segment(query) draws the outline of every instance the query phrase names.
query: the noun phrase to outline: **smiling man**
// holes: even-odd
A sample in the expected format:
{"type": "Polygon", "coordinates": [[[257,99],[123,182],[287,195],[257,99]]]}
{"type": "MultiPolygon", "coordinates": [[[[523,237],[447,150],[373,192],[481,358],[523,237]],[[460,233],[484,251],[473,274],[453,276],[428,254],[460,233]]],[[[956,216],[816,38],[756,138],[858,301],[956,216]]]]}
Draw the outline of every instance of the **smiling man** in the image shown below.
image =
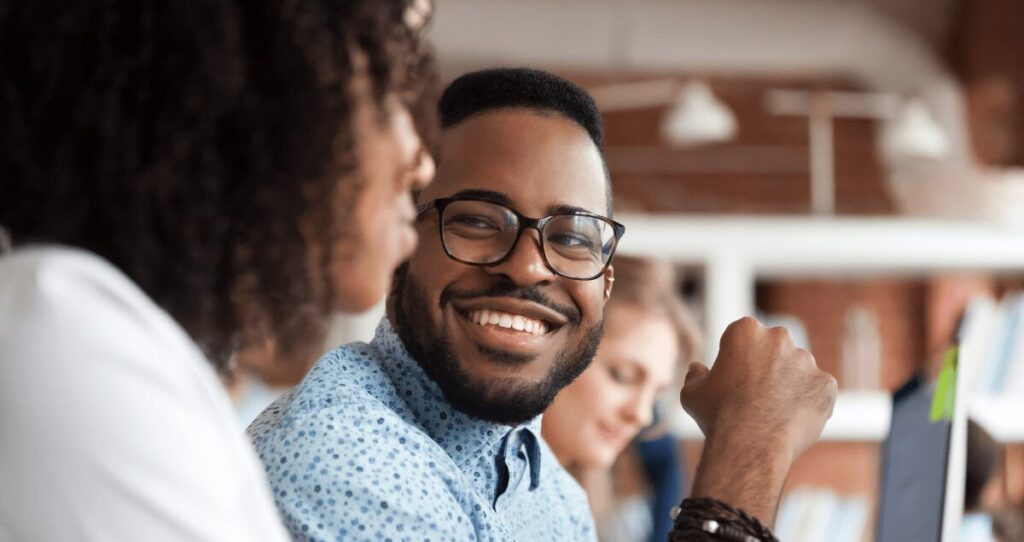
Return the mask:
{"type": "MultiPolygon", "coordinates": [[[[266,468],[277,503],[292,534],[302,540],[590,540],[596,537],[585,495],[540,437],[540,413],[591,362],[601,337],[603,307],[613,285],[612,257],[625,228],[611,218],[611,194],[601,148],[600,116],[590,96],[571,83],[540,71],[499,69],[465,75],[450,85],[440,100],[442,134],[436,181],[418,195],[417,231],[421,240],[411,259],[397,272],[387,311],[371,343],[345,345],[325,355],[297,388],[266,410],[249,430],[266,468]]],[[[698,496],[722,498],[770,521],[790,463],[819,432],[831,408],[826,384],[809,355],[792,347],[787,335],[745,319],[727,331],[714,372],[695,363],[682,400],[709,434],[708,448],[716,451],[697,476],[698,496]],[[751,378],[755,369],[764,373],[764,379],[751,378]]]]}
{"type": "Polygon", "coordinates": [[[556,394],[590,364],[601,336],[602,311],[613,281],[610,263],[623,227],[610,219],[610,194],[602,155],[600,115],[587,93],[564,80],[533,70],[490,70],[461,77],[446,90],[439,104],[443,125],[437,181],[418,196],[418,249],[398,272],[385,319],[370,344],[347,345],[327,354],[293,392],[269,408],[250,428],[287,526],[297,538],[321,540],[589,540],[595,537],[586,497],[540,439],[540,416],[556,394]]]}

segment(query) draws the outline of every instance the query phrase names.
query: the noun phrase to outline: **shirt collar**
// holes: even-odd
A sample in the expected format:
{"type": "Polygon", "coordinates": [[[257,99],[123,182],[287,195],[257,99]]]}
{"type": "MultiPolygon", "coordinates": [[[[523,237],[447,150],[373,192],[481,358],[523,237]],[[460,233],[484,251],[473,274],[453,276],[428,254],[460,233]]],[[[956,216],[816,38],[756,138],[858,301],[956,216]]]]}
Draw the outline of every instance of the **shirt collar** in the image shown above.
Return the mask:
{"type": "Polygon", "coordinates": [[[535,489],[539,483],[541,456],[539,442],[541,416],[536,417],[518,426],[510,426],[482,420],[456,410],[444,397],[439,387],[410,355],[389,320],[385,316],[378,325],[372,344],[385,355],[384,369],[395,386],[396,390],[425,432],[447,452],[461,468],[466,468],[483,456],[496,457],[500,454],[517,453],[521,447],[525,450],[530,471],[530,490],[535,489]]]}

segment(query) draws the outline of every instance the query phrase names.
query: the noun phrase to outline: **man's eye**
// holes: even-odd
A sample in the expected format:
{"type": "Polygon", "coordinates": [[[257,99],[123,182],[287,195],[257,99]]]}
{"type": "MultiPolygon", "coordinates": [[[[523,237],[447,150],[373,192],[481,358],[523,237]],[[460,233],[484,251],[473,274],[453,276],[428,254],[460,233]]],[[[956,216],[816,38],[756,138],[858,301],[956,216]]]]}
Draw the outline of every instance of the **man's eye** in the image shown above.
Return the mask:
{"type": "Polygon", "coordinates": [[[495,236],[502,234],[503,230],[492,218],[480,215],[466,214],[458,214],[447,218],[444,226],[446,234],[458,236],[465,239],[489,239],[495,236]]]}
{"type": "Polygon", "coordinates": [[[495,225],[493,221],[485,217],[470,215],[457,215],[448,220],[448,225],[471,228],[486,229],[499,229],[497,225],[495,225]]]}
{"type": "Polygon", "coordinates": [[[593,244],[587,236],[571,232],[562,232],[550,236],[548,240],[550,242],[566,248],[581,249],[593,249],[593,244]]]}

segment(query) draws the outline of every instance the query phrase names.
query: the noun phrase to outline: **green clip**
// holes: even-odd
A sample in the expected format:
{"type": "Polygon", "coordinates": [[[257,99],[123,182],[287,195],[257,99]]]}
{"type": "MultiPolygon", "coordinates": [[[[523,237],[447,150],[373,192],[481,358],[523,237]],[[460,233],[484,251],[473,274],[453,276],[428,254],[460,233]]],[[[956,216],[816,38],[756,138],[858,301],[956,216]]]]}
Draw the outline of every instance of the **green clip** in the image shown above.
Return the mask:
{"type": "Polygon", "coordinates": [[[958,346],[953,346],[946,352],[943,366],[939,376],[929,416],[930,422],[947,421],[952,420],[954,408],[959,350],[958,346]]]}

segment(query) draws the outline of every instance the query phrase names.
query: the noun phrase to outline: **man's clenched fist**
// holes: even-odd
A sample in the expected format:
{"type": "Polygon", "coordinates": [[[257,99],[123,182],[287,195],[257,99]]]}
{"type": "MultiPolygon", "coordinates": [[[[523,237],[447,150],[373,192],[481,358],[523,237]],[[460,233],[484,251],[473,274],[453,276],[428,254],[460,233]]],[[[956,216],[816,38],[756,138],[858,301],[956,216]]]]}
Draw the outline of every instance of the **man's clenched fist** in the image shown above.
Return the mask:
{"type": "Polygon", "coordinates": [[[759,441],[788,448],[792,461],[816,441],[832,412],[837,392],[836,379],[819,369],[810,353],[795,346],[787,330],[781,327],[766,328],[753,318],[747,317],[732,323],[723,334],[718,356],[712,370],[699,363],[691,364],[681,394],[681,404],[697,422],[708,439],[725,438],[730,442],[759,441]]]}

